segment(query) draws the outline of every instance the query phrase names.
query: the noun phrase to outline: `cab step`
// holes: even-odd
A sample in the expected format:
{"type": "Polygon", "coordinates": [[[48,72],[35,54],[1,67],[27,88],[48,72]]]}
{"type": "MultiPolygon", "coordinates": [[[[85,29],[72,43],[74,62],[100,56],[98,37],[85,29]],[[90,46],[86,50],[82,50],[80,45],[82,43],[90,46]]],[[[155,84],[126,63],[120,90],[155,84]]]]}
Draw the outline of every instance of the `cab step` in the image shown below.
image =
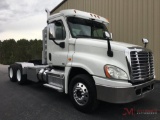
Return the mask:
{"type": "Polygon", "coordinates": [[[47,87],[57,90],[59,92],[63,92],[63,88],[55,86],[56,85],[46,84],[42,84],[46,87],[47,87]]]}

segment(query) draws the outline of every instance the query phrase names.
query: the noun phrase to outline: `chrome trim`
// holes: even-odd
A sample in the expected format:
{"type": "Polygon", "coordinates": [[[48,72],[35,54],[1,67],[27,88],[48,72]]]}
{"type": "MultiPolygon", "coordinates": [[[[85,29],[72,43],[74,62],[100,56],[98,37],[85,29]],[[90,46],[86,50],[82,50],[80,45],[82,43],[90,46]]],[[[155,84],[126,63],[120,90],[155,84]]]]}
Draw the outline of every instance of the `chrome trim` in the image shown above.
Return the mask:
{"type": "Polygon", "coordinates": [[[130,76],[130,80],[129,81],[133,82],[131,83],[139,82],[143,82],[143,81],[145,82],[146,80],[150,80],[155,78],[154,66],[153,61],[153,55],[151,51],[151,50],[145,48],[137,47],[130,47],[125,50],[126,59],[129,71],[130,76]],[[148,61],[148,67],[146,70],[146,65],[148,61]],[[147,58],[149,59],[144,59],[147,57],[145,56],[149,56],[147,58]],[[148,75],[145,73],[148,72],[148,75]],[[144,64],[145,66],[141,65],[144,64]],[[136,67],[133,67],[134,66],[136,67]],[[137,70],[134,70],[135,69],[137,70]]]}
{"type": "Polygon", "coordinates": [[[131,86],[129,87],[122,87],[106,86],[96,85],[97,93],[97,99],[100,100],[107,102],[114,103],[127,103],[135,101],[142,98],[153,91],[154,90],[154,86],[155,82],[156,81],[153,80],[149,81],[145,83],[140,84],[131,86]],[[147,88],[149,87],[149,89],[145,89],[147,88]]]}
{"type": "Polygon", "coordinates": [[[63,88],[52,85],[48,84],[42,84],[46,87],[47,87],[57,90],[59,92],[63,92],[63,88]]]}
{"type": "Polygon", "coordinates": [[[37,77],[39,81],[43,81],[43,74],[45,70],[46,69],[40,69],[37,75],[37,77]]]}
{"type": "Polygon", "coordinates": [[[48,75],[55,77],[55,78],[64,79],[64,73],[59,74],[51,73],[53,72],[48,72],[48,75]]]}
{"type": "Polygon", "coordinates": [[[82,83],[79,82],[75,84],[73,88],[73,97],[75,101],[76,101],[78,105],[83,106],[87,104],[89,100],[89,93],[87,87],[82,83]]]}
{"type": "Polygon", "coordinates": [[[62,88],[64,88],[64,83],[65,77],[64,73],[65,75],[64,71],[57,70],[50,68],[42,68],[42,70],[41,68],[37,74],[37,78],[41,81],[44,81],[48,83],[50,85],[62,88]]]}
{"type": "Polygon", "coordinates": [[[132,79],[132,75],[130,74],[132,74],[131,70],[131,66],[129,61],[126,55],[126,60],[129,73],[129,76],[128,76],[130,80],[132,79]]]}
{"type": "Polygon", "coordinates": [[[126,60],[128,67],[129,74],[130,80],[128,81],[133,81],[131,67],[131,62],[130,53],[130,49],[127,48],[125,51],[126,60]]]}

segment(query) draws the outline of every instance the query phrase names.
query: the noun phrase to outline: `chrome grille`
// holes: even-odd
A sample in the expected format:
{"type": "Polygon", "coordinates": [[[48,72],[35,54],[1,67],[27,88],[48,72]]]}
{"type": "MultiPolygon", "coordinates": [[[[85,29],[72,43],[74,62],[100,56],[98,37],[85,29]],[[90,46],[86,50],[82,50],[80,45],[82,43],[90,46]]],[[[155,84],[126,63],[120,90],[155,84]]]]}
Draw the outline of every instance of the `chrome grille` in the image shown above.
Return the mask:
{"type": "Polygon", "coordinates": [[[154,70],[153,61],[153,57],[151,52],[143,51],[132,51],[130,52],[131,62],[131,67],[132,75],[133,79],[137,81],[141,81],[150,80],[154,78],[154,70]]]}

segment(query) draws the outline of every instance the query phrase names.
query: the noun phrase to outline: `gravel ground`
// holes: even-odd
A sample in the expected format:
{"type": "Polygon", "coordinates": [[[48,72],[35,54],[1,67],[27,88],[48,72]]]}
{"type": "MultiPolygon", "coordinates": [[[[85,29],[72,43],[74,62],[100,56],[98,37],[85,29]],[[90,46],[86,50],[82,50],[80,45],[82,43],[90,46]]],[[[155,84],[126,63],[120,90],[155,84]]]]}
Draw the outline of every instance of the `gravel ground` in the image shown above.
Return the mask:
{"type": "Polygon", "coordinates": [[[43,85],[41,84],[30,83],[26,85],[21,86],[16,83],[10,82],[7,71],[8,66],[0,65],[0,120],[119,120],[123,119],[152,120],[160,120],[160,112],[157,113],[155,112],[147,114],[142,113],[137,115],[136,111],[139,110],[160,110],[160,83],[155,84],[155,89],[151,94],[144,98],[138,101],[132,103],[126,104],[113,104],[102,102],[101,103],[99,107],[94,113],[90,114],[85,114],[80,112],[73,108],[72,104],[71,104],[68,96],[62,93],[58,93],[57,91],[47,88],[43,87],[43,85]],[[128,114],[125,116],[123,115],[128,108],[128,112],[131,112],[129,116],[128,114]],[[132,109],[133,111],[133,116],[132,113],[132,109]]]}

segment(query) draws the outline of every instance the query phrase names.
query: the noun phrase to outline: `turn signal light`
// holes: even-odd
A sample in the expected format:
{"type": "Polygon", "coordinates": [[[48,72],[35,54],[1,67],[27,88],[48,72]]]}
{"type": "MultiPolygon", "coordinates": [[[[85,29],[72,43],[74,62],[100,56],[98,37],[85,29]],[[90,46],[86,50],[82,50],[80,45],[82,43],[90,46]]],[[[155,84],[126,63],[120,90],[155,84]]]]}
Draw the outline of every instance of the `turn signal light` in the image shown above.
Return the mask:
{"type": "Polygon", "coordinates": [[[105,66],[104,68],[106,76],[109,78],[111,78],[111,77],[108,71],[108,66],[105,66]]]}

